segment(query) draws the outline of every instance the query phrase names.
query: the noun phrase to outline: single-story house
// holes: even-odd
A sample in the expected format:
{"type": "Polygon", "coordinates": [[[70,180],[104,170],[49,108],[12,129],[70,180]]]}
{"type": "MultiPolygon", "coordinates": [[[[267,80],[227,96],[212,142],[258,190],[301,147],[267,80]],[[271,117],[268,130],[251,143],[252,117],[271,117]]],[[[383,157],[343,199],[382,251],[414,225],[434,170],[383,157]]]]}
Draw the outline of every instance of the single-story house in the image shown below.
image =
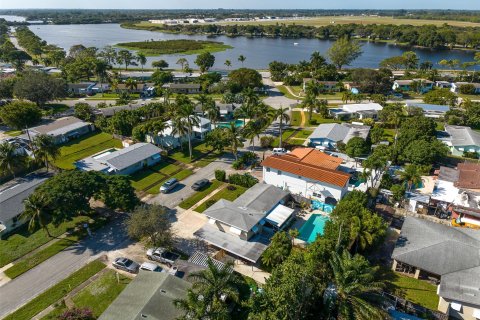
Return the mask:
{"type": "Polygon", "coordinates": [[[392,269],[396,271],[412,273],[415,278],[438,278],[440,282],[437,292],[440,297],[438,309],[451,317],[459,319],[474,320],[480,318],[480,231],[466,228],[456,228],[418,218],[406,216],[399,238],[392,254],[393,264],[392,269]]]}
{"type": "Polygon", "coordinates": [[[336,149],[337,143],[342,142],[346,144],[351,138],[356,137],[360,137],[366,140],[368,137],[370,130],[370,126],[361,125],[346,123],[330,123],[328,124],[322,124],[317,127],[312,134],[308,137],[310,145],[323,147],[326,149],[336,149]]]}
{"type": "Polygon", "coordinates": [[[45,182],[48,178],[48,176],[42,175],[31,175],[21,179],[18,179],[13,183],[6,184],[0,188],[0,233],[6,233],[19,227],[25,223],[18,218],[24,210],[24,206],[23,201],[35,191],[35,189],[45,182]]]}
{"type": "Polygon", "coordinates": [[[27,129],[31,137],[41,134],[49,135],[53,137],[55,141],[55,143],[60,144],[75,139],[92,131],[95,129],[93,124],[84,121],[72,116],[63,117],[43,125],[38,126],[27,129]]]}
{"type": "Polygon", "coordinates": [[[307,86],[307,84],[312,81],[316,81],[316,83],[320,85],[322,91],[326,91],[330,92],[335,91],[340,91],[343,89],[350,91],[356,86],[356,84],[352,82],[329,81],[321,81],[310,78],[304,78],[303,81],[303,90],[305,93],[307,86]]]}
{"type": "Polygon", "coordinates": [[[147,81],[151,80],[152,74],[153,76],[153,71],[123,71],[119,74],[119,78],[124,80],[130,78],[139,81],[147,81]]]}
{"type": "Polygon", "coordinates": [[[450,107],[446,105],[429,104],[423,103],[407,102],[405,106],[408,111],[408,108],[418,108],[422,109],[423,114],[427,117],[435,118],[439,118],[445,116],[446,112],[450,110],[450,107]]]}
{"type": "Polygon", "coordinates": [[[395,80],[392,87],[393,90],[406,91],[412,91],[417,90],[422,93],[425,93],[433,89],[434,83],[434,82],[429,80],[423,79],[415,79],[411,80],[395,80]],[[419,89],[413,87],[413,83],[417,83],[421,84],[419,89]]]}
{"type": "Polygon", "coordinates": [[[201,73],[197,72],[188,73],[186,72],[182,72],[174,71],[172,72],[174,81],[178,81],[193,80],[198,79],[201,75],[201,73]]]}
{"type": "Polygon", "coordinates": [[[197,83],[170,83],[169,84],[165,84],[161,87],[163,88],[168,89],[173,93],[184,94],[193,94],[200,93],[201,89],[201,85],[197,83]]]}
{"type": "Polygon", "coordinates": [[[161,160],[161,149],[149,143],[137,143],[122,149],[109,149],[78,161],[74,165],[79,169],[85,171],[97,171],[109,174],[119,174],[126,175],[131,174],[146,167],[154,165],[161,160]]]}
{"type": "Polygon", "coordinates": [[[133,93],[137,93],[139,94],[146,95],[151,94],[151,91],[154,90],[154,84],[152,83],[137,83],[133,89],[128,87],[126,83],[122,83],[117,85],[117,92],[126,91],[133,93]]]}
{"type": "Polygon", "coordinates": [[[220,199],[203,213],[210,219],[205,225],[194,233],[195,236],[213,246],[251,263],[256,263],[268,246],[271,237],[276,230],[281,230],[287,227],[294,216],[294,209],[284,206],[290,193],[271,185],[259,183],[249,189],[242,195],[232,202],[224,199],[220,199]]]}
{"type": "Polygon", "coordinates": [[[90,94],[92,93],[92,89],[95,85],[95,82],[82,82],[78,83],[71,83],[67,84],[67,92],[68,92],[75,95],[81,95],[90,94]]]}
{"type": "Polygon", "coordinates": [[[459,93],[462,86],[468,85],[472,85],[474,88],[474,94],[480,94],[480,83],[459,82],[456,82],[451,84],[451,88],[450,90],[455,93],[459,93]]]}
{"type": "Polygon", "coordinates": [[[354,118],[359,119],[374,119],[374,120],[378,119],[378,112],[384,109],[380,104],[376,103],[360,103],[358,104],[348,104],[340,105],[339,108],[335,108],[329,109],[329,113],[333,116],[338,119],[344,119],[346,120],[354,118]]]}
{"type": "MultiPolygon", "coordinates": [[[[153,136],[148,134],[146,137],[146,141],[171,149],[172,148],[181,147],[182,143],[188,141],[188,136],[181,136],[178,134],[174,134],[173,122],[170,120],[166,122],[167,126],[166,129],[153,136]]],[[[191,135],[192,139],[196,139],[203,140],[208,132],[212,131],[212,126],[210,120],[199,116],[199,126],[193,126],[191,135]]]]}
{"type": "Polygon", "coordinates": [[[447,81],[435,81],[435,86],[438,88],[446,88],[450,89],[451,87],[451,83],[447,81]]]}
{"type": "Polygon", "coordinates": [[[106,117],[110,117],[114,115],[116,113],[125,110],[136,110],[142,107],[142,105],[138,104],[136,105],[130,105],[118,106],[114,106],[103,108],[97,109],[96,112],[106,117]]]}
{"type": "MultiPolygon", "coordinates": [[[[229,121],[233,119],[234,117],[234,112],[237,108],[241,107],[241,104],[231,103],[223,104],[225,103],[218,103],[217,101],[216,105],[218,109],[220,117],[219,121],[229,121]]],[[[195,113],[200,116],[204,115],[201,104],[197,104],[195,107],[195,113]]]]}
{"type": "Polygon", "coordinates": [[[351,175],[342,171],[338,170],[343,160],[337,157],[333,157],[313,148],[296,148],[292,152],[282,155],[275,155],[268,157],[262,162],[263,170],[263,178],[265,183],[273,185],[308,199],[314,200],[333,205],[337,203],[348,191],[349,182],[351,175]]]}
{"type": "Polygon", "coordinates": [[[140,270],[139,274],[135,277],[132,281],[120,294],[98,319],[101,320],[131,320],[152,319],[173,320],[177,319],[185,313],[182,310],[177,308],[173,302],[178,299],[185,299],[188,291],[191,287],[191,283],[185,280],[165,272],[152,272],[140,270]]]}
{"type": "Polygon", "coordinates": [[[445,125],[446,136],[439,139],[443,142],[449,147],[452,154],[456,156],[463,156],[464,152],[474,152],[480,155],[480,133],[473,130],[469,127],[463,126],[445,125]]]}

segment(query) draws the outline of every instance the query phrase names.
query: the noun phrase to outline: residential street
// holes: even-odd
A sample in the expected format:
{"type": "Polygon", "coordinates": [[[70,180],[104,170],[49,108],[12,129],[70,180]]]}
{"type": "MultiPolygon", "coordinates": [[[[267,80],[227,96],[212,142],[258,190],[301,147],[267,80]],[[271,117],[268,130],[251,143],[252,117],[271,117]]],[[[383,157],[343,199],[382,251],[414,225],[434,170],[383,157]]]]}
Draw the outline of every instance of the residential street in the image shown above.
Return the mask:
{"type": "Polygon", "coordinates": [[[40,294],[49,288],[67,277],[72,273],[79,269],[92,260],[111,251],[126,247],[130,242],[123,228],[123,217],[117,219],[102,229],[94,233],[92,238],[87,239],[61,252],[15,279],[0,287],[0,319],[14,311],[40,294]]]}

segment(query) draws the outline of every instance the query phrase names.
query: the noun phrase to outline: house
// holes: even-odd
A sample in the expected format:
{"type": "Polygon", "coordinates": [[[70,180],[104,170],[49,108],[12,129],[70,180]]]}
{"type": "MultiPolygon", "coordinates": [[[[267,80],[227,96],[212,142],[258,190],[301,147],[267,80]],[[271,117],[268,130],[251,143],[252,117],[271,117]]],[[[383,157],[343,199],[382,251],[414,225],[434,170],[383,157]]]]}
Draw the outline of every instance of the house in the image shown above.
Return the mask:
{"type": "Polygon", "coordinates": [[[312,134],[308,137],[310,145],[322,147],[326,149],[336,149],[338,142],[342,142],[346,144],[351,138],[356,137],[360,137],[366,140],[368,137],[370,130],[370,126],[361,125],[346,123],[330,123],[328,124],[322,124],[317,127],[312,134]]]}
{"type": "Polygon", "coordinates": [[[181,81],[191,80],[195,80],[198,79],[201,75],[201,73],[197,72],[188,73],[186,72],[182,72],[174,71],[172,72],[173,76],[173,80],[176,82],[181,81]]]}
{"type": "Polygon", "coordinates": [[[293,218],[294,210],[284,205],[289,197],[289,192],[268,184],[256,184],[242,195],[232,202],[224,199],[220,199],[203,213],[210,219],[205,225],[194,233],[195,236],[213,246],[251,263],[256,263],[268,246],[270,238],[276,230],[284,230],[293,218]]]}
{"type": "Polygon", "coordinates": [[[182,94],[193,94],[200,93],[201,89],[201,85],[197,83],[170,83],[169,84],[165,84],[161,87],[163,88],[168,89],[173,93],[182,94]]]}
{"type": "MultiPolygon", "coordinates": [[[[43,125],[38,126],[27,129],[28,132],[31,138],[32,137],[42,134],[48,135],[53,137],[56,144],[60,144],[77,138],[90,132],[94,131],[94,125],[90,123],[81,120],[77,118],[72,116],[63,117],[43,125]]],[[[27,135],[25,133],[22,137],[27,135]]]]}
{"type": "Polygon", "coordinates": [[[95,82],[81,82],[79,83],[69,83],[67,86],[67,92],[74,95],[83,95],[90,94],[92,93],[92,89],[95,85],[95,82]]]}
{"type": "MultiPolygon", "coordinates": [[[[216,105],[218,109],[220,118],[219,120],[222,121],[229,121],[234,119],[234,112],[237,108],[241,107],[241,104],[231,103],[225,103],[227,104],[217,102],[216,105]]],[[[195,113],[200,116],[204,116],[204,112],[203,112],[201,104],[197,104],[195,107],[195,113]]]]}
{"type": "Polygon", "coordinates": [[[152,272],[140,270],[139,274],[128,285],[105,311],[99,318],[99,320],[114,320],[151,319],[174,320],[182,316],[185,313],[174,305],[174,301],[180,299],[185,299],[188,291],[191,287],[191,283],[165,272],[152,272]]]}
{"type": "MultiPolygon", "coordinates": [[[[180,147],[182,143],[188,141],[188,135],[182,136],[174,132],[173,124],[172,119],[166,122],[167,127],[162,131],[157,134],[158,135],[153,136],[149,134],[146,135],[146,141],[159,145],[169,149],[174,148],[180,147]]],[[[199,126],[193,126],[191,136],[192,139],[196,139],[203,140],[208,132],[212,131],[212,126],[210,120],[199,116],[199,126]]]]}
{"type": "Polygon", "coordinates": [[[411,273],[417,278],[437,278],[440,282],[437,291],[439,298],[438,310],[445,313],[452,318],[472,320],[480,318],[480,231],[464,228],[455,228],[426,220],[407,216],[405,220],[399,237],[392,255],[393,263],[392,270],[397,271],[411,273]]]}
{"type": "Polygon", "coordinates": [[[449,147],[452,154],[456,156],[463,156],[465,152],[473,152],[480,156],[480,133],[473,130],[469,127],[463,126],[445,125],[446,136],[439,139],[443,142],[449,147]]]}
{"type": "Polygon", "coordinates": [[[420,108],[425,116],[427,117],[434,118],[439,118],[444,116],[450,109],[450,107],[446,105],[429,104],[423,103],[407,102],[405,105],[407,112],[409,108],[420,108]]]}
{"type": "Polygon", "coordinates": [[[142,169],[156,164],[161,160],[161,149],[149,143],[137,143],[122,149],[109,149],[78,161],[74,165],[79,169],[85,171],[97,171],[109,174],[117,174],[128,175],[142,169]]]}
{"type": "Polygon", "coordinates": [[[118,75],[120,79],[125,80],[130,78],[139,81],[147,81],[151,80],[151,78],[154,72],[152,71],[123,71],[118,75]]]}
{"type": "Polygon", "coordinates": [[[138,104],[136,105],[114,106],[98,109],[97,108],[97,112],[105,117],[110,117],[114,115],[116,113],[125,110],[136,110],[144,106],[140,105],[142,104],[138,104]]]}
{"type": "Polygon", "coordinates": [[[462,86],[465,86],[469,85],[473,86],[474,89],[473,94],[480,94],[480,83],[459,82],[458,82],[456,82],[451,84],[451,88],[450,90],[455,93],[459,93],[462,86]]]}
{"type": "Polygon", "coordinates": [[[351,175],[342,171],[338,170],[343,160],[337,157],[333,157],[313,148],[296,148],[292,152],[282,155],[274,155],[267,158],[262,162],[263,170],[263,178],[265,183],[273,185],[305,198],[330,204],[336,204],[348,191],[348,186],[351,175]]]}
{"type": "Polygon", "coordinates": [[[4,184],[0,189],[0,234],[3,233],[9,232],[21,226],[26,221],[21,221],[19,218],[20,214],[24,211],[24,206],[23,201],[35,191],[35,189],[45,182],[48,178],[48,176],[42,175],[31,175],[21,179],[17,179],[14,183],[4,184]]]}
{"type": "Polygon", "coordinates": [[[305,93],[307,86],[307,84],[312,81],[314,81],[318,84],[320,85],[321,91],[326,92],[336,92],[341,91],[344,89],[350,91],[357,85],[352,82],[327,81],[321,81],[310,78],[304,78],[303,81],[303,90],[305,93]]]}
{"type": "Polygon", "coordinates": [[[445,88],[450,89],[451,87],[451,83],[447,81],[435,81],[435,86],[438,88],[445,88]]]}
{"type": "Polygon", "coordinates": [[[392,90],[399,91],[417,91],[423,94],[433,89],[434,83],[434,82],[429,80],[423,79],[415,79],[411,80],[395,80],[392,87],[392,90]],[[417,84],[417,82],[419,87],[417,89],[413,84],[417,84]]]}
{"type": "Polygon", "coordinates": [[[118,84],[117,91],[117,92],[126,91],[131,93],[135,93],[144,95],[148,93],[148,91],[154,90],[151,88],[155,88],[153,83],[136,83],[134,87],[133,88],[129,87],[124,83],[118,84]]]}
{"type": "Polygon", "coordinates": [[[383,108],[380,104],[376,103],[360,103],[358,104],[348,104],[340,105],[339,108],[335,108],[329,109],[329,114],[338,119],[346,120],[353,119],[372,119],[377,120],[379,111],[383,110],[383,108]]]}

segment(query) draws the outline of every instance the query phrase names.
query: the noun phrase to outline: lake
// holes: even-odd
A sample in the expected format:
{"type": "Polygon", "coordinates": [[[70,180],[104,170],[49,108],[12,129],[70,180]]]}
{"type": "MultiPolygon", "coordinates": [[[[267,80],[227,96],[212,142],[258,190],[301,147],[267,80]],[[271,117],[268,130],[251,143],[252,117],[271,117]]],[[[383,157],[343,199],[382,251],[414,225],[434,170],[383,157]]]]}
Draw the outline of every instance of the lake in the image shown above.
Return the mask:
{"type": "MultiPolygon", "coordinates": [[[[288,63],[296,63],[302,60],[308,60],[312,52],[318,51],[324,55],[333,42],[329,40],[307,39],[252,38],[244,37],[232,37],[222,36],[210,37],[203,35],[191,35],[171,34],[140,30],[122,29],[119,24],[86,24],[84,25],[33,25],[29,28],[48,43],[57,45],[67,50],[74,45],[81,44],[101,48],[107,45],[114,45],[121,42],[152,40],[187,39],[220,41],[235,48],[226,51],[215,53],[216,61],[214,68],[218,70],[226,69],[224,63],[227,59],[231,61],[234,69],[240,67],[241,63],[237,60],[240,54],[246,56],[245,67],[260,69],[267,69],[269,62],[276,60],[288,63]]],[[[438,68],[438,61],[445,59],[457,59],[462,62],[473,61],[474,53],[470,51],[452,50],[409,49],[391,44],[364,42],[362,55],[352,63],[351,67],[358,67],[377,68],[380,61],[388,57],[401,55],[405,51],[411,50],[415,51],[421,61],[429,60],[438,68]]],[[[165,60],[173,67],[180,56],[186,57],[192,67],[194,65],[195,55],[164,55],[160,58],[165,60]]],[[[160,59],[156,57],[149,57],[147,66],[150,66],[151,62],[160,59]]]]}

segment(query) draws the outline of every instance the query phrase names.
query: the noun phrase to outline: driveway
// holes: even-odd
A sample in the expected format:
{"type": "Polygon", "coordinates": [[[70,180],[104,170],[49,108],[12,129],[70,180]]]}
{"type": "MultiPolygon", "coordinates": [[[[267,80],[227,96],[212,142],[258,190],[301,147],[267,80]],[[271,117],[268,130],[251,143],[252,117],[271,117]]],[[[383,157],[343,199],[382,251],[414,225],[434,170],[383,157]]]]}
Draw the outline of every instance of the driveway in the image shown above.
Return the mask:
{"type": "Polygon", "coordinates": [[[120,249],[128,246],[130,242],[124,229],[124,216],[121,216],[103,228],[95,232],[92,237],[78,243],[57,254],[24,274],[0,287],[0,319],[19,308],[46,290],[67,277],[91,261],[111,251],[120,249]]]}
{"type": "Polygon", "coordinates": [[[280,108],[281,106],[285,108],[286,107],[293,107],[298,104],[299,104],[299,100],[294,100],[286,97],[276,88],[275,83],[271,80],[269,72],[262,72],[262,79],[263,83],[266,88],[268,93],[268,97],[263,100],[264,103],[276,109],[280,108]]]}
{"type": "Polygon", "coordinates": [[[215,170],[223,170],[227,171],[227,176],[229,171],[233,172],[231,165],[234,159],[230,154],[227,154],[216,160],[204,167],[199,169],[193,174],[180,182],[180,184],[173,190],[167,194],[159,194],[153,197],[147,197],[141,200],[151,204],[156,203],[173,209],[181,202],[191,196],[195,191],[190,188],[197,181],[201,179],[213,179],[215,170]]]}

